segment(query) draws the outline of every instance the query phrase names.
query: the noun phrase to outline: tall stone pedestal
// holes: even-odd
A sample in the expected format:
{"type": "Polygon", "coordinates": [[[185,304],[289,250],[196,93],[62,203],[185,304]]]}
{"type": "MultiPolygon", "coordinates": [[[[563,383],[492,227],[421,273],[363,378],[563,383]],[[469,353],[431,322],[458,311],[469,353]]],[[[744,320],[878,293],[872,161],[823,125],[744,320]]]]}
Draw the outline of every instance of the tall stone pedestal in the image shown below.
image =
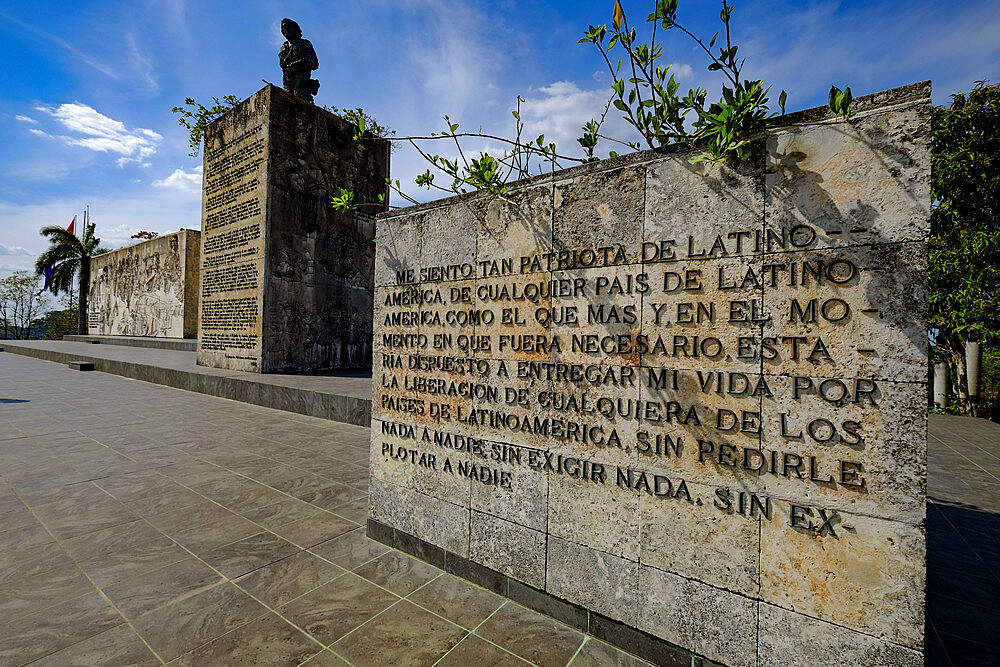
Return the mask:
{"type": "Polygon", "coordinates": [[[344,119],[268,85],[208,127],[205,137],[198,365],[254,372],[276,372],[327,369],[371,368],[374,264],[374,215],[383,209],[377,195],[387,194],[385,182],[389,169],[389,142],[383,139],[353,140],[354,126],[344,119]],[[361,210],[350,213],[336,213],[329,202],[342,188],[353,190],[361,210]]]}

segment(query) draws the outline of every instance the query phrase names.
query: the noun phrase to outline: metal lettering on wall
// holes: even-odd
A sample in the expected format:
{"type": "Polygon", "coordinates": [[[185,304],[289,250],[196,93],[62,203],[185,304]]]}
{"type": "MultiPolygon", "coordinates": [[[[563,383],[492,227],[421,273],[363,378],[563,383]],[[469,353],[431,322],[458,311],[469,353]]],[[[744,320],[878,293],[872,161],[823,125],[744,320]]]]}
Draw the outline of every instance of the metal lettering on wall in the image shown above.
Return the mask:
{"type": "Polygon", "coordinates": [[[379,225],[376,294],[371,506],[373,518],[551,593],[729,665],[755,664],[767,627],[826,622],[848,637],[876,637],[912,652],[922,651],[923,617],[926,409],[927,101],[863,118],[850,127],[776,131],[744,163],[716,168],[709,176],[682,156],[650,156],[602,171],[599,166],[533,181],[497,201],[448,202],[387,216],[379,225]]]}
{"type": "MultiPolygon", "coordinates": [[[[515,439],[522,434],[637,453],[636,463],[669,464],[670,459],[689,459],[694,467],[725,475],[726,468],[818,485],[833,492],[840,486],[865,488],[865,465],[851,448],[865,443],[861,418],[851,418],[850,407],[878,409],[881,389],[875,378],[819,379],[794,373],[780,376],[722,369],[721,364],[782,366],[801,363],[834,369],[837,355],[874,354],[876,349],[859,350],[853,342],[824,340],[824,330],[852,318],[879,316],[866,300],[855,314],[859,286],[869,287],[873,268],[855,265],[855,257],[836,254],[812,260],[765,262],[707,270],[687,261],[697,257],[729,255],[721,236],[708,252],[689,236],[686,257],[676,255],[676,238],[644,243],[643,252],[653,261],[671,264],[629,264],[624,247],[600,247],[580,254],[558,253],[401,271],[395,288],[384,288],[380,296],[382,328],[420,328],[433,334],[382,333],[378,403],[382,414],[425,417],[429,424],[473,426],[479,439],[515,439]],[[812,411],[776,410],[764,420],[762,404],[789,398],[835,409],[838,415],[811,417],[812,411]],[[782,288],[786,312],[765,311],[761,289],[782,288]],[[789,451],[765,448],[760,439],[766,431],[779,437],[768,444],[790,441],[789,451]],[[573,272],[575,277],[531,279],[537,271],[573,272]],[[641,358],[652,359],[663,366],[617,365],[641,358]],[[843,445],[832,458],[811,449],[843,445]],[[511,328],[509,333],[473,333],[495,326],[511,328]],[[473,279],[473,284],[453,285],[454,278],[473,279]]],[[[656,496],[694,501],[682,476],[671,481],[656,475],[662,488],[630,466],[605,467],[596,462],[514,444],[473,450],[484,461],[511,463],[629,487],[656,496]]],[[[388,420],[381,431],[414,441],[411,448],[384,443],[386,457],[414,463],[431,436],[388,420]]],[[[423,465],[510,488],[511,477],[475,462],[458,467],[432,456],[423,465]]],[[[746,492],[735,510],[730,486],[713,488],[712,506],[727,512],[762,507],[771,516],[771,498],[746,492]]],[[[812,242],[794,242],[773,233],[767,235],[768,248],[808,248],[812,242]]],[[[754,237],[761,248],[763,233],[729,232],[729,238],[754,237]]],[[[795,231],[814,237],[814,230],[801,224],[795,231]]],[[[797,513],[785,518],[799,525],[797,513]]],[[[829,519],[823,529],[835,530],[829,519]]]]}

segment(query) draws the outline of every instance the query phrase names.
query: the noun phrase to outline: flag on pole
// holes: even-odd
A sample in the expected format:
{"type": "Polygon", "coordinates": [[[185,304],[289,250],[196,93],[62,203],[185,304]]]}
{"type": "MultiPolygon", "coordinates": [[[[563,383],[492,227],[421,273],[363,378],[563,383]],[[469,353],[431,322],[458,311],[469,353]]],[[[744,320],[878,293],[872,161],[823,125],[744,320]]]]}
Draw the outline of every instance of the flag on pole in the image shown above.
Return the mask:
{"type": "MultiPolygon", "coordinates": [[[[75,234],[75,224],[77,217],[78,216],[74,216],[74,217],[69,225],[65,230],[71,234],[75,234]]],[[[58,244],[62,244],[61,240],[60,242],[59,240],[58,244]]]]}
{"type": "MultiPolygon", "coordinates": [[[[51,283],[51,277],[55,266],[51,265],[45,268],[43,272],[45,279],[44,285],[42,291],[43,292],[51,288],[54,290],[54,286],[51,283]]],[[[75,234],[75,224],[78,216],[74,216],[74,217],[69,225],[65,230],[71,234],[75,234]]],[[[62,244],[61,240],[58,244],[62,244]]]]}

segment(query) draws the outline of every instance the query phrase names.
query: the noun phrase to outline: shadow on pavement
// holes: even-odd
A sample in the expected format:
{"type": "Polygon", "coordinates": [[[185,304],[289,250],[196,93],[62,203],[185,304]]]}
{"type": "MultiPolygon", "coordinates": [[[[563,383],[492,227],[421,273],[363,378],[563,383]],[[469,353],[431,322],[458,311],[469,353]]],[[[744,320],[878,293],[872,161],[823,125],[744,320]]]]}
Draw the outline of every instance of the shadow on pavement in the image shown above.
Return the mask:
{"type": "Polygon", "coordinates": [[[969,506],[929,502],[927,516],[927,606],[926,664],[959,667],[978,665],[996,665],[1000,660],[1000,649],[995,636],[1000,624],[1000,515],[969,506]]]}

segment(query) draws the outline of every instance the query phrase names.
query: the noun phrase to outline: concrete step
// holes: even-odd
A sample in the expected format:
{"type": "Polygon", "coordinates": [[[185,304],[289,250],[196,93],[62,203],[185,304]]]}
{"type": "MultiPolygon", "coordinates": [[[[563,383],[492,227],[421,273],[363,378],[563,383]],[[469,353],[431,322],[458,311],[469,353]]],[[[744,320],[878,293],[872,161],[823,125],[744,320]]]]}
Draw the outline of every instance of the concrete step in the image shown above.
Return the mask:
{"type": "Polygon", "coordinates": [[[63,337],[63,341],[106,344],[157,349],[164,349],[190,351],[197,351],[197,339],[125,336],[89,335],[68,335],[63,337]]]}
{"type": "Polygon", "coordinates": [[[371,373],[329,371],[304,374],[258,374],[197,366],[195,352],[65,341],[3,341],[4,353],[18,354],[63,364],[88,363],[97,371],[248,403],[366,427],[371,425],[371,373]]]}

